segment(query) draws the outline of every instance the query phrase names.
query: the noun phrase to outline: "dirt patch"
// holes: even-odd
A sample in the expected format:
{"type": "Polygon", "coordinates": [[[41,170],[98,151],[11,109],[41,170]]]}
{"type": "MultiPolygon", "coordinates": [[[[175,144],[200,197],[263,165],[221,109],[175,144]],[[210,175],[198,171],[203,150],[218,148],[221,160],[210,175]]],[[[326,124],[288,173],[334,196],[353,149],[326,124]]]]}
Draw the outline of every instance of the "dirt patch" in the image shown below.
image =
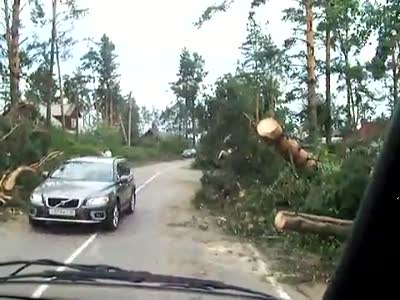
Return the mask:
{"type": "Polygon", "coordinates": [[[189,228],[187,227],[193,228],[197,228],[204,231],[208,230],[209,226],[209,221],[207,221],[203,216],[203,218],[192,215],[192,218],[189,220],[187,220],[179,222],[172,222],[167,224],[167,226],[172,227],[182,227],[189,228]]]}
{"type": "MultiPolygon", "coordinates": [[[[232,240],[213,242],[204,242],[205,246],[216,255],[221,255],[236,256],[238,260],[242,261],[247,263],[251,269],[250,271],[261,277],[267,282],[272,282],[277,285],[289,286],[307,299],[321,299],[334,268],[334,262],[329,262],[321,259],[319,256],[304,252],[294,250],[293,248],[284,247],[281,237],[266,238],[261,241],[249,240],[245,240],[232,235],[232,240]]],[[[223,217],[219,216],[214,216],[204,208],[196,212],[213,227],[218,227],[222,231],[227,220],[223,217]]]]}

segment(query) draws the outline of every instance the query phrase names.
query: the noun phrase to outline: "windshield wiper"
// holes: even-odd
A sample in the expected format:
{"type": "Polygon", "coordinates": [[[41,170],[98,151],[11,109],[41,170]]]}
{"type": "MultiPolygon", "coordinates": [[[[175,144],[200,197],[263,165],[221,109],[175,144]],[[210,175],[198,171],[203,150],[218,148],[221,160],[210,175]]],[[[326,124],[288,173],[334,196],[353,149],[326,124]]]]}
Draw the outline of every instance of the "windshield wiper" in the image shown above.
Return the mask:
{"type": "Polygon", "coordinates": [[[146,289],[166,290],[182,292],[205,293],[217,296],[226,296],[253,299],[278,300],[274,296],[238,286],[227,284],[220,281],[206,280],[195,278],[176,276],[156,274],[148,272],[127,270],[117,267],[106,265],[68,264],[52,260],[26,260],[12,261],[0,263],[0,268],[14,266],[18,268],[6,276],[0,276],[0,284],[37,284],[66,285],[71,284],[76,285],[116,287],[130,287],[146,289]],[[33,266],[40,266],[55,267],[55,268],[37,272],[22,272],[33,266]]]}

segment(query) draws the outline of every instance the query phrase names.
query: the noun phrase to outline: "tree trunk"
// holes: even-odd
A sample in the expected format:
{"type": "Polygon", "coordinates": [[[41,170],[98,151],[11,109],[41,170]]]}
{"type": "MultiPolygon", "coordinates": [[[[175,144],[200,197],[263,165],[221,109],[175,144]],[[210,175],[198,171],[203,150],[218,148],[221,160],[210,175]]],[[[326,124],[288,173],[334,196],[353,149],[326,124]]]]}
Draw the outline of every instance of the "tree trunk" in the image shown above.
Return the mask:
{"type": "Polygon", "coordinates": [[[104,110],[105,110],[104,114],[104,118],[106,126],[109,126],[109,109],[108,94],[107,94],[105,103],[105,107],[104,110]]]}
{"type": "Polygon", "coordinates": [[[192,142],[194,148],[196,144],[196,135],[197,133],[196,122],[195,105],[194,100],[191,106],[191,110],[192,132],[192,142]]]}
{"type": "Polygon", "coordinates": [[[75,133],[78,138],[79,132],[79,113],[80,109],[79,98],[79,92],[78,89],[75,93],[75,101],[76,116],[76,120],[75,133]]]}
{"type": "Polygon", "coordinates": [[[343,54],[345,62],[345,69],[344,71],[346,87],[347,97],[347,105],[346,109],[348,117],[347,124],[348,122],[348,127],[352,129],[355,129],[356,125],[355,116],[353,92],[352,84],[349,71],[350,69],[349,55],[349,51],[348,47],[345,43],[349,40],[349,34],[348,29],[346,29],[345,34],[345,41],[341,40],[340,42],[342,46],[341,45],[341,50],[343,54]]]}
{"type": "MultiPolygon", "coordinates": [[[[327,144],[331,144],[332,140],[332,122],[331,99],[331,32],[329,28],[325,31],[325,45],[326,55],[325,59],[326,67],[325,72],[326,80],[325,85],[326,89],[325,94],[326,100],[325,98],[326,104],[326,119],[325,123],[326,139],[327,144]]],[[[328,1],[328,7],[330,2],[328,1]]]]}
{"type": "Polygon", "coordinates": [[[109,115],[110,111],[109,104],[109,100],[110,96],[108,83],[107,85],[106,83],[106,87],[105,102],[105,120],[106,126],[110,126],[110,120],[109,115]]]}
{"type": "Polygon", "coordinates": [[[129,99],[129,104],[128,121],[128,144],[129,148],[131,146],[132,128],[132,96],[130,92],[129,99]]]}
{"type": "Polygon", "coordinates": [[[344,220],[332,218],[330,217],[320,216],[302,213],[296,213],[288,211],[280,211],[276,214],[274,223],[275,227],[278,231],[293,231],[301,233],[308,233],[317,234],[323,236],[335,236],[339,238],[343,239],[347,238],[351,231],[352,226],[353,222],[349,220],[344,220]]]}
{"type": "Polygon", "coordinates": [[[256,107],[255,112],[257,125],[259,123],[260,119],[260,90],[261,89],[257,88],[256,97],[256,107]]]}
{"type": "Polygon", "coordinates": [[[312,158],[310,154],[302,148],[298,142],[288,137],[283,133],[283,129],[280,125],[275,119],[271,118],[264,119],[258,124],[256,129],[259,136],[263,138],[266,142],[271,143],[275,146],[276,150],[282,155],[285,160],[292,162],[296,167],[300,169],[315,170],[318,166],[318,162],[312,158]]]}
{"type": "Polygon", "coordinates": [[[9,21],[8,4],[6,8],[5,6],[7,20],[6,21],[6,29],[8,32],[6,34],[9,50],[9,61],[10,83],[10,92],[11,104],[14,105],[19,101],[20,93],[19,85],[20,81],[20,55],[19,38],[20,16],[20,0],[14,0],[13,4],[12,13],[12,18],[11,29],[9,28],[9,24],[7,25],[9,21]]]}
{"type": "Polygon", "coordinates": [[[399,78],[398,65],[396,57],[396,50],[395,48],[392,54],[392,68],[393,86],[393,111],[394,109],[398,103],[398,82],[399,78]]]}
{"type": "Polygon", "coordinates": [[[65,130],[65,118],[63,100],[64,97],[63,92],[63,87],[61,71],[60,66],[59,51],[59,47],[58,42],[57,40],[55,45],[56,47],[56,56],[58,73],[58,77],[60,94],[60,107],[61,117],[62,129],[65,130]]]}
{"type": "Polygon", "coordinates": [[[10,11],[8,3],[8,0],[4,0],[4,6],[5,34],[7,46],[8,67],[9,71],[9,89],[11,105],[14,105],[14,99],[12,95],[12,91],[11,84],[12,80],[11,76],[12,60],[11,54],[12,50],[11,37],[10,16],[10,11]]]}
{"type": "Polygon", "coordinates": [[[184,101],[184,109],[185,127],[185,137],[188,141],[190,137],[190,110],[189,106],[190,104],[189,102],[186,98],[184,101]]]}
{"type": "Polygon", "coordinates": [[[119,121],[123,135],[125,143],[130,143],[128,135],[127,135],[125,127],[121,114],[117,115],[119,116],[119,121]]]}
{"type": "Polygon", "coordinates": [[[318,132],[317,115],[317,105],[316,84],[316,80],[315,69],[316,65],[315,61],[314,44],[313,19],[313,0],[305,0],[306,20],[306,37],[307,59],[307,84],[308,116],[309,134],[313,142],[317,137],[318,132]]]}
{"type": "Polygon", "coordinates": [[[111,93],[111,90],[109,90],[109,118],[110,126],[113,127],[114,127],[114,120],[113,116],[114,112],[113,101],[111,93]]]}
{"type": "Polygon", "coordinates": [[[46,101],[46,119],[47,127],[51,127],[51,109],[53,94],[53,81],[54,59],[55,54],[56,32],[56,21],[57,5],[57,1],[59,0],[53,0],[52,3],[52,26],[51,35],[50,62],[48,78],[48,93],[46,101]]]}

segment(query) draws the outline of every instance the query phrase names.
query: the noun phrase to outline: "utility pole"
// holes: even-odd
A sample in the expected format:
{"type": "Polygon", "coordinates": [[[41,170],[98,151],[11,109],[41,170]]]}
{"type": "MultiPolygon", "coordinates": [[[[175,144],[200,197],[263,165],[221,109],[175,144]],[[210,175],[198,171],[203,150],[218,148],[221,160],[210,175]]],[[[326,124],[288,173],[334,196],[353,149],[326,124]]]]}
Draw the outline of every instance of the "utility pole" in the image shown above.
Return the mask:
{"type": "Polygon", "coordinates": [[[132,92],[130,92],[129,97],[129,105],[128,122],[128,146],[131,147],[131,138],[132,122],[131,117],[132,119],[132,92]]]}

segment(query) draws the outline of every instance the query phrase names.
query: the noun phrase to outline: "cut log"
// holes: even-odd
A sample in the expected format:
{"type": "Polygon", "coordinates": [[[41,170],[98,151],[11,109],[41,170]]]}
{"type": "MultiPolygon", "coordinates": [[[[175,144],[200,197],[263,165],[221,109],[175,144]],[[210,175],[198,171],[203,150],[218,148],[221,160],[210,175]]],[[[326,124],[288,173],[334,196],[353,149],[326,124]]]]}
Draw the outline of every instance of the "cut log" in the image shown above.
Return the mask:
{"type": "Polygon", "coordinates": [[[258,135],[265,141],[273,144],[278,152],[282,155],[285,160],[289,161],[293,161],[296,168],[303,169],[315,170],[318,166],[318,162],[314,159],[311,156],[307,151],[303,149],[297,141],[289,137],[284,134],[282,126],[273,118],[266,118],[259,122],[256,129],[258,135]]]}
{"type": "Polygon", "coordinates": [[[288,211],[279,211],[275,217],[275,221],[274,224],[276,229],[281,232],[284,231],[293,231],[301,233],[308,233],[317,234],[323,236],[335,236],[342,239],[346,238],[350,233],[353,221],[349,220],[336,219],[331,217],[314,215],[302,213],[296,213],[288,211]]]}
{"type": "Polygon", "coordinates": [[[259,122],[257,126],[257,131],[260,136],[268,139],[274,141],[278,139],[282,136],[283,130],[281,126],[275,119],[271,118],[266,118],[259,122]]]}

